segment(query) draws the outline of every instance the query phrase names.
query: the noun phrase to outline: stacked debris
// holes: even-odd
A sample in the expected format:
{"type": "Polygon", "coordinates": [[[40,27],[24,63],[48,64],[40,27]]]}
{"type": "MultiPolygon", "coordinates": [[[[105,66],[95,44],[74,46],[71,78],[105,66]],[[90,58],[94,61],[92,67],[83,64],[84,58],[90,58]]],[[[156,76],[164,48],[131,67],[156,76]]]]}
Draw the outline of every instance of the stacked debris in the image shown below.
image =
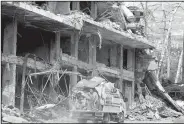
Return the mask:
{"type": "Polygon", "coordinates": [[[19,109],[16,108],[12,106],[4,106],[2,103],[2,122],[18,123],[26,123],[29,121],[25,119],[24,119],[19,110],[19,109]]]}
{"type": "Polygon", "coordinates": [[[184,101],[178,100],[176,100],[176,102],[184,111],[184,101]]]}
{"type": "Polygon", "coordinates": [[[128,118],[131,120],[158,120],[162,118],[173,117],[178,117],[182,115],[181,113],[174,111],[176,110],[172,110],[172,109],[167,107],[165,103],[161,100],[152,96],[148,95],[146,95],[145,99],[141,94],[140,96],[140,100],[135,107],[132,108],[130,114],[129,112],[128,118]]]}
{"type": "Polygon", "coordinates": [[[103,19],[105,20],[100,21],[100,23],[108,27],[110,27],[120,31],[124,31],[123,30],[120,26],[121,25],[115,22],[113,22],[108,19],[103,19]]]}
{"type": "Polygon", "coordinates": [[[70,122],[66,120],[70,120],[69,117],[70,117],[70,113],[68,109],[62,105],[61,104],[57,105],[53,104],[48,104],[41,106],[34,109],[35,110],[25,112],[21,114],[20,110],[12,106],[6,106],[2,105],[2,120],[3,122],[16,123],[38,123],[55,122],[70,122]]]}
{"type": "Polygon", "coordinates": [[[110,27],[112,27],[117,30],[124,31],[128,31],[129,33],[133,33],[139,35],[144,36],[144,34],[143,30],[144,26],[141,23],[141,18],[143,18],[143,13],[139,8],[135,6],[131,6],[127,7],[123,2],[116,2],[106,5],[108,3],[101,3],[100,7],[103,6],[104,8],[100,11],[98,16],[95,20],[100,22],[110,27]],[[106,9],[105,11],[103,10],[106,9]],[[106,7],[108,8],[105,8],[106,7]]]}

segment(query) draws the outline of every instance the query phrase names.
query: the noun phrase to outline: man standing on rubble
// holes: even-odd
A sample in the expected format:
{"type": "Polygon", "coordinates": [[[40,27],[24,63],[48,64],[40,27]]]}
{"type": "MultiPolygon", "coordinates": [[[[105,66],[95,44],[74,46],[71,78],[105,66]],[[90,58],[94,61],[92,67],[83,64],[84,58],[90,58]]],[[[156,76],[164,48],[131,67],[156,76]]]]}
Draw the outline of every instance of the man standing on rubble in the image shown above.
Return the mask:
{"type": "Polygon", "coordinates": [[[89,100],[89,105],[90,109],[93,109],[96,108],[94,109],[98,108],[98,101],[99,103],[98,99],[99,99],[97,92],[96,92],[92,89],[91,88],[89,94],[88,94],[90,99],[89,100]]]}

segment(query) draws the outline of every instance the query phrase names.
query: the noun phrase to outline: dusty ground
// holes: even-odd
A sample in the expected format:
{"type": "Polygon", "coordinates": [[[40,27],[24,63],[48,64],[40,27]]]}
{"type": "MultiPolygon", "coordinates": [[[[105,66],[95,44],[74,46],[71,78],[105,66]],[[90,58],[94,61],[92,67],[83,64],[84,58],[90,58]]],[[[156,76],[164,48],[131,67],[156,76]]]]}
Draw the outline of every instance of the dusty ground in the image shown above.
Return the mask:
{"type": "Polygon", "coordinates": [[[126,120],[125,123],[184,123],[184,116],[182,116],[178,118],[165,118],[167,119],[162,118],[161,120],[151,121],[134,121],[126,120]]]}
{"type": "MultiPolygon", "coordinates": [[[[184,123],[184,116],[182,116],[178,118],[168,118],[159,120],[151,121],[137,121],[125,120],[125,123],[184,123]]],[[[48,121],[48,123],[78,123],[78,121],[73,119],[65,118],[60,119],[52,120],[48,121]]],[[[90,123],[93,121],[89,121],[86,123],[90,123]]],[[[110,122],[113,123],[117,123],[115,122],[110,122]]]]}

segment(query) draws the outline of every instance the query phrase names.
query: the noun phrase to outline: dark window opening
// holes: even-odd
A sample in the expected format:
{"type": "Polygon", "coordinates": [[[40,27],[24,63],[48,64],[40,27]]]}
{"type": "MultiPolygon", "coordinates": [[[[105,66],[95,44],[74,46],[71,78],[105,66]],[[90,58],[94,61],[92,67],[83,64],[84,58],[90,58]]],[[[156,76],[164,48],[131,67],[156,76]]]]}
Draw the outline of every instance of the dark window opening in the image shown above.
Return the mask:
{"type": "Polygon", "coordinates": [[[24,27],[23,25],[19,24],[18,27],[18,33],[19,35],[17,37],[17,55],[19,56],[23,56],[27,53],[35,54],[37,56],[47,61],[49,61],[50,57],[50,50],[51,42],[53,42],[55,38],[55,34],[51,32],[43,31],[43,30],[30,27],[24,27]]]}
{"type": "Polygon", "coordinates": [[[70,2],[70,10],[74,10],[72,8],[72,2],[70,2]]]}
{"type": "Polygon", "coordinates": [[[90,15],[91,11],[91,2],[89,1],[81,1],[80,4],[80,10],[85,13],[89,15],[90,15]]]}
{"type": "Polygon", "coordinates": [[[1,25],[1,52],[3,52],[4,36],[4,31],[7,25],[8,24],[12,22],[12,20],[11,19],[6,17],[7,16],[3,16],[2,18],[1,25]]]}
{"type": "Polygon", "coordinates": [[[111,60],[109,59],[111,59],[110,55],[111,53],[111,49],[109,47],[108,52],[108,57],[107,62],[108,60],[108,65],[106,66],[110,67],[111,65],[111,60]]]}
{"type": "Polygon", "coordinates": [[[79,46],[78,51],[78,59],[84,62],[88,63],[89,61],[89,37],[86,37],[86,35],[81,35],[79,41],[79,43],[78,48],[79,46]]]}
{"type": "Polygon", "coordinates": [[[70,55],[71,55],[71,41],[70,43],[71,39],[70,37],[61,37],[61,38],[60,42],[61,40],[60,47],[61,48],[63,53],[70,55]]]}
{"type": "Polygon", "coordinates": [[[127,71],[127,66],[128,62],[127,64],[128,58],[128,49],[123,49],[123,69],[126,69],[127,71]]]}
{"type": "Polygon", "coordinates": [[[35,1],[35,2],[38,6],[42,6],[48,2],[44,1],[35,1]]]}

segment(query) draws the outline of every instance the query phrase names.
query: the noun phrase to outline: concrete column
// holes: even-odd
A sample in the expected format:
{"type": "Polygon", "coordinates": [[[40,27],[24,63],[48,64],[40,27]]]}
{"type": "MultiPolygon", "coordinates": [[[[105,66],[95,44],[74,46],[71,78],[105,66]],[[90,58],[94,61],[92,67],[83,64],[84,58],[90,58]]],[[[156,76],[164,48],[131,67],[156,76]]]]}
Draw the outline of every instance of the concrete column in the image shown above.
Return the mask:
{"type": "Polygon", "coordinates": [[[132,53],[132,69],[134,73],[134,79],[132,83],[132,102],[134,102],[135,88],[135,48],[133,48],[132,53]]]}
{"type": "Polygon", "coordinates": [[[56,60],[60,60],[60,55],[61,57],[60,53],[61,55],[60,41],[61,43],[60,38],[60,32],[56,32],[55,40],[56,44],[56,60]]]}
{"type": "Polygon", "coordinates": [[[128,55],[127,60],[128,58],[127,62],[127,66],[129,71],[133,71],[133,56],[132,51],[133,50],[129,49],[128,49],[127,53],[128,51],[128,55]]]}
{"type": "MultiPolygon", "coordinates": [[[[53,65],[53,68],[59,70],[61,67],[61,59],[62,49],[60,47],[60,41],[61,43],[60,36],[61,38],[60,32],[56,32],[55,35],[54,41],[53,39],[51,42],[50,57],[50,61],[53,65]],[[57,60],[57,65],[56,63],[57,60]]],[[[54,86],[55,88],[58,81],[58,79],[57,75],[52,75],[53,77],[51,79],[54,85],[52,86],[50,82],[49,85],[49,95],[53,102],[54,100],[56,103],[57,94],[55,90],[54,91],[54,86]]]]}
{"type": "Polygon", "coordinates": [[[61,35],[60,36],[60,32],[56,32],[55,35],[55,39],[53,40],[51,40],[50,48],[51,46],[50,51],[50,63],[54,64],[56,60],[57,61],[58,60],[59,61],[60,60],[62,55],[60,54],[62,54],[62,50],[60,46],[60,41],[61,43],[60,39],[61,35]]]}
{"type": "Polygon", "coordinates": [[[96,44],[97,36],[93,35],[92,36],[92,63],[94,67],[92,74],[92,76],[98,76],[98,72],[96,68],[96,44]]]}
{"type": "MultiPolygon", "coordinates": [[[[182,68],[182,81],[184,84],[184,55],[183,53],[183,57],[182,68]]],[[[183,31],[183,52],[184,50],[184,29],[183,31]]]]}
{"type": "Polygon", "coordinates": [[[89,59],[89,64],[93,64],[93,40],[92,35],[89,39],[89,46],[88,44],[89,48],[89,56],[88,61],[89,59]]]}
{"type": "Polygon", "coordinates": [[[116,45],[111,45],[111,46],[110,50],[111,48],[110,55],[110,66],[112,67],[116,67],[116,60],[117,62],[116,57],[117,59],[116,52],[116,48],[117,50],[116,45]]]}
{"type": "Polygon", "coordinates": [[[80,10],[80,2],[78,1],[76,2],[72,1],[72,10],[80,10]]]}
{"type": "Polygon", "coordinates": [[[120,70],[120,75],[119,84],[120,90],[122,93],[123,88],[122,87],[123,83],[123,79],[122,75],[123,71],[123,46],[122,45],[118,45],[117,48],[118,55],[117,62],[118,66],[120,70]]]}
{"type": "Polygon", "coordinates": [[[93,19],[96,19],[97,17],[97,5],[96,1],[92,1],[91,4],[91,14],[90,14],[93,19]]]}
{"type": "MultiPolygon", "coordinates": [[[[78,47],[79,37],[79,33],[78,32],[74,32],[71,37],[71,56],[76,57],[74,58],[78,59],[78,47]]],[[[77,75],[74,75],[74,74],[70,76],[70,82],[69,91],[71,94],[71,90],[73,86],[77,83],[77,75]]],[[[72,69],[73,72],[77,72],[77,66],[73,66],[72,69]]]]}
{"type": "MultiPolygon", "coordinates": [[[[7,105],[11,105],[14,106],[15,104],[15,95],[16,77],[16,64],[11,64],[7,63],[6,66],[7,67],[3,70],[2,91],[2,103],[7,105]]],[[[3,48],[3,53],[9,55],[9,54],[16,55],[16,51],[17,47],[16,45],[17,41],[17,20],[15,19],[11,22],[7,23],[7,24],[4,30],[3,48]]]]}

